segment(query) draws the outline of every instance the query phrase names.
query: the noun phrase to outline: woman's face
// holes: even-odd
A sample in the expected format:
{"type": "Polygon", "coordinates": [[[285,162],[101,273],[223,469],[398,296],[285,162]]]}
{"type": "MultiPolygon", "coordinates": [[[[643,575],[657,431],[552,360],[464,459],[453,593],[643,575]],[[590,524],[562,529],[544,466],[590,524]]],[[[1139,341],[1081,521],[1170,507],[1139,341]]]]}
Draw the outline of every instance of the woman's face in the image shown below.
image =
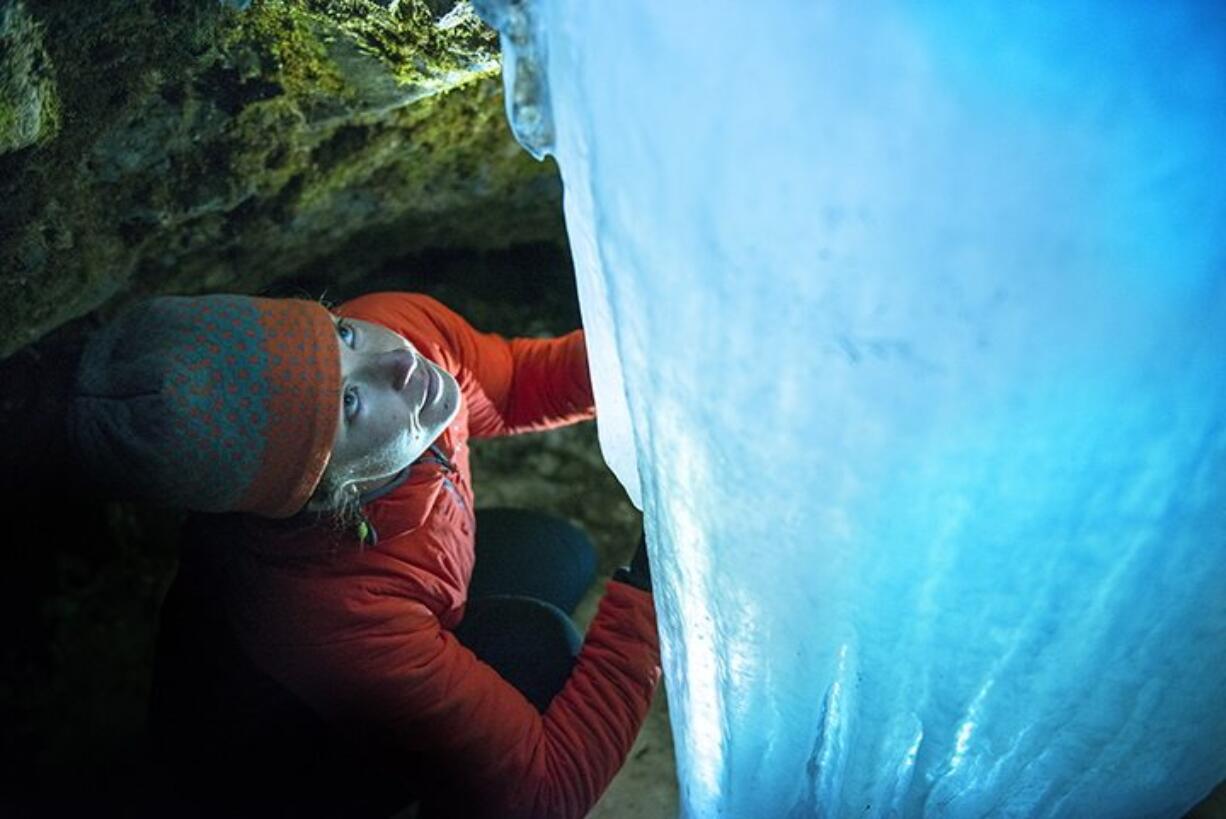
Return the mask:
{"type": "Polygon", "coordinates": [[[364,484],[391,477],[418,458],[442,433],[460,408],[460,389],[454,377],[419,354],[406,338],[380,325],[356,319],[335,317],[341,361],[341,396],[340,417],[329,464],[329,471],[346,481],[364,484]]]}

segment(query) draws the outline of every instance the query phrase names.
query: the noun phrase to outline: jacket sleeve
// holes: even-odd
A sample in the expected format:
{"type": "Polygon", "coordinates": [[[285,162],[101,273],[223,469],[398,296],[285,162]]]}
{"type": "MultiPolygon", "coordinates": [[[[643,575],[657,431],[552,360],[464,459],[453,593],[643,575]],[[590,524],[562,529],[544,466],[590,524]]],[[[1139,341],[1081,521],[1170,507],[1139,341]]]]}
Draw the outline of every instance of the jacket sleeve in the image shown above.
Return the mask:
{"type": "Polygon", "coordinates": [[[337,310],[339,314],[381,323],[409,338],[418,346],[438,346],[421,351],[455,373],[469,408],[470,435],[480,438],[542,430],[594,418],[595,408],[583,331],[577,330],[556,339],[521,338],[507,339],[497,334],[477,332],[467,321],[436,300],[418,293],[374,293],[348,302],[337,310]]]}
{"type": "Polygon", "coordinates": [[[386,612],[360,634],[319,644],[263,648],[262,655],[275,667],[269,670],[340,729],[375,747],[386,747],[427,770],[414,771],[416,780],[436,782],[445,797],[439,806],[450,816],[538,819],[578,819],[588,812],[620,768],[645,718],[660,675],[658,646],[651,595],[623,583],[610,582],[569,680],[542,715],[518,691],[455,639],[424,607],[402,598],[374,604],[386,612]]]}

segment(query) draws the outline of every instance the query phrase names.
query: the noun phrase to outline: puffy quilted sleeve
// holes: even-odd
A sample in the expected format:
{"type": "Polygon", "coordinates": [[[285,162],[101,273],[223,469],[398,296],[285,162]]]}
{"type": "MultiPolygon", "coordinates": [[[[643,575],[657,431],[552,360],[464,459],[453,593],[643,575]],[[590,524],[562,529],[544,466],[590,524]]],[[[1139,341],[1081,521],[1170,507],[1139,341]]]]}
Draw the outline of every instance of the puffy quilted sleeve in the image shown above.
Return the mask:
{"type": "Polygon", "coordinates": [[[497,334],[476,331],[466,320],[436,300],[420,294],[384,292],[360,297],[340,306],[338,314],[380,323],[411,339],[421,352],[447,368],[457,377],[469,408],[470,434],[474,437],[490,437],[552,428],[592,418],[595,408],[582,329],[554,339],[505,338],[497,334]]]}
{"type": "Polygon", "coordinates": [[[646,715],[660,675],[658,646],[651,595],[622,583],[610,582],[571,676],[544,714],[540,714],[519,692],[456,640],[425,608],[409,600],[372,593],[364,602],[351,598],[346,616],[364,624],[360,630],[330,630],[342,639],[257,647],[270,672],[343,731],[369,746],[384,748],[414,767],[414,780],[435,785],[440,796],[437,807],[450,816],[538,819],[578,819],[589,811],[622,765],[646,715]]]}

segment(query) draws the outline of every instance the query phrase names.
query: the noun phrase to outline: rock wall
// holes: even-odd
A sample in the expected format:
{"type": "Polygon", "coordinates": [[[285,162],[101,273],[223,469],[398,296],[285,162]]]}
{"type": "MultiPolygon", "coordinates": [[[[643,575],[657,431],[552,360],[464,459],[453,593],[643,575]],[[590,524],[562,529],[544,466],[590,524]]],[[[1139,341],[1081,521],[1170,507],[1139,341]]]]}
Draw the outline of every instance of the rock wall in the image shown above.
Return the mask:
{"type": "Polygon", "coordinates": [[[431,247],[497,248],[519,241],[562,241],[561,190],[553,165],[536,163],[511,140],[503,115],[496,36],[476,18],[468,4],[420,0],[260,0],[222,3],[187,0],[0,0],[0,297],[10,319],[0,331],[0,359],[77,316],[151,292],[260,291],[283,277],[304,275],[349,282],[385,261],[431,247]]]}

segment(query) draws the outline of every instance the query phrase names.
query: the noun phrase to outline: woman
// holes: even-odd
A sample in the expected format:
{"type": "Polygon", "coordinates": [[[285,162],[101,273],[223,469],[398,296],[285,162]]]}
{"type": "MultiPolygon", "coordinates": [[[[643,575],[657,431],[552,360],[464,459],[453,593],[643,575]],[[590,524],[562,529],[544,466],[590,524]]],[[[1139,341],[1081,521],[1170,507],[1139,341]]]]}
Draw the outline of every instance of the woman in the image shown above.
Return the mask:
{"type": "Polygon", "coordinates": [[[313,302],[229,296],[153,299],[128,312],[89,343],[80,365],[71,428],[86,468],[112,492],[202,511],[188,523],[178,576],[164,606],[155,673],[152,717],[157,736],[187,800],[214,814],[385,816],[420,798],[423,816],[579,817],[588,811],[621,765],[644,718],[660,674],[648,567],[642,543],[631,567],[614,575],[582,646],[566,614],[582,594],[593,571],[590,546],[568,525],[514,512],[474,515],[467,439],[545,429],[592,418],[594,409],[581,330],[557,339],[506,339],[476,332],[459,316],[425,295],[382,293],[356,298],[332,314],[313,302]]]}

